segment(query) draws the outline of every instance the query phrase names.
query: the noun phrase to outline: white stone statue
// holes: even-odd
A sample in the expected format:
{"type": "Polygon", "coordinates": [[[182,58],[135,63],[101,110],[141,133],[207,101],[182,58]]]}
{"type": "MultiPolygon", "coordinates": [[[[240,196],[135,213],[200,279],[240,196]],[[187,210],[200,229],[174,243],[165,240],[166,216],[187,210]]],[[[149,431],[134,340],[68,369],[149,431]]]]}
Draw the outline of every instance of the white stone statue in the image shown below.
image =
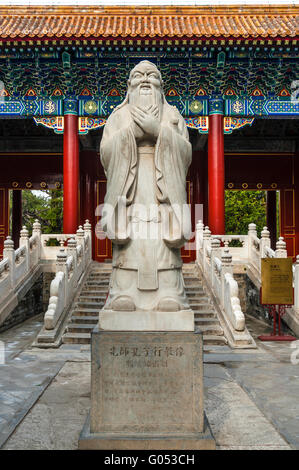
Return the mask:
{"type": "Polygon", "coordinates": [[[131,70],[128,82],[128,89],[126,98],[111,114],[105,127],[100,148],[101,161],[107,177],[107,190],[102,225],[104,230],[113,241],[113,266],[109,294],[104,309],[119,311],[177,311],[189,309],[182,276],[180,249],[191,236],[191,222],[189,209],[186,203],[186,174],[191,161],[191,147],[185,122],[177,109],[166,102],[162,88],[162,80],[160,72],[154,64],[148,61],[142,61],[131,70]]]}

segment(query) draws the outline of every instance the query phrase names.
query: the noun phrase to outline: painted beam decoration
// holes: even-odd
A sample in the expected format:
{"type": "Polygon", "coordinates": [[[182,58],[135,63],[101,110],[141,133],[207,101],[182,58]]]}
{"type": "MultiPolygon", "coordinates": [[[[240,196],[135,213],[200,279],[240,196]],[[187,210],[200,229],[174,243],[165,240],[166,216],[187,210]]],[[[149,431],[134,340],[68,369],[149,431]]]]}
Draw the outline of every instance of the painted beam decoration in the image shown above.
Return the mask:
{"type": "Polygon", "coordinates": [[[299,53],[296,39],[274,40],[203,40],[141,40],[106,40],[94,42],[86,40],[46,42],[0,42],[0,117],[44,118],[64,116],[70,102],[75,102],[79,117],[95,119],[107,119],[115,107],[124,99],[129,72],[136,63],[145,58],[156,63],[162,74],[164,91],[168,103],[176,107],[188,121],[189,125],[206,132],[206,125],[200,119],[209,115],[212,102],[223,100],[224,117],[249,118],[257,116],[276,116],[293,117],[299,115],[299,53]]]}
{"type": "Polygon", "coordinates": [[[21,117],[46,116],[58,116],[63,114],[63,100],[52,100],[35,97],[36,98],[30,100],[22,98],[18,99],[2,97],[0,95],[0,116],[21,117]]]}
{"type": "Polygon", "coordinates": [[[37,125],[41,125],[48,128],[52,129],[55,133],[59,134],[63,134],[64,130],[64,117],[62,116],[58,116],[54,117],[35,117],[33,118],[36,124],[37,125]]]}
{"type": "Polygon", "coordinates": [[[261,99],[252,99],[254,98],[245,99],[225,100],[225,114],[228,116],[294,116],[299,116],[299,99],[289,100],[284,100],[266,99],[262,97],[261,99]]]}
{"type": "MultiPolygon", "coordinates": [[[[95,117],[79,117],[78,122],[78,134],[86,134],[91,130],[103,127],[106,123],[107,119],[95,117]]],[[[64,116],[58,116],[56,117],[34,117],[35,125],[42,125],[53,130],[56,134],[62,134],[64,131],[64,116]]],[[[224,134],[230,134],[234,130],[238,129],[247,125],[252,125],[254,118],[238,118],[224,117],[224,134]]],[[[187,127],[198,130],[199,133],[206,134],[209,132],[209,120],[208,116],[203,117],[185,118],[185,120],[187,127]]]]}
{"type": "MultiPolygon", "coordinates": [[[[259,100],[251,99],[224,99],[225,116],[229,117],[246,116],[299,116],[299,100],[292,101],[264,99],[259,100]]],[[[28,102],[23,99],[7,99],[0,101],[0,117],[33,117],[60,116],[64,114],[64,109],[63,100],[47,100],[39,98],[28,102]]],[[[91,100],[78,100],[79,116],[84,117],[108,117],[113,110],[122,100],[112,101],[107,99],[103,100],[89,99],[91,100]]],[[[191,121],[201,116],[206,116],[209,104],[209,100],[198,101],[194,106],[195,101],[167,100],[171,105],[176,106],[183,115],[191,121]]]]}

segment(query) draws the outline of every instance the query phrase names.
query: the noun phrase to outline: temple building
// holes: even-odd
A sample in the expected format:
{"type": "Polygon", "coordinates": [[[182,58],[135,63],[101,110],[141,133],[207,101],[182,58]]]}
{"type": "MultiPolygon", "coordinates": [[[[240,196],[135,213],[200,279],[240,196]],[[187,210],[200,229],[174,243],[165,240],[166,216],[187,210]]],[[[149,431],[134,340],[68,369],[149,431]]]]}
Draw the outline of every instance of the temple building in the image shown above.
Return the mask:
{"type": "Polygon", "coordinates": [[[197,450],[299,450],[299,45],[299,6],[292,5],[257,5],[159,6],[135,6],[63,5],[15,6],[11,0],[0,8],[0,450],[102,450],[104,465],[147,463],[127,450],[151,450],[149,464],[196,463],[197,450]]]}
{"type": "MultiPolygon", "coordinates": [[[[95,228],[98,218],[96,207],[104,201],[106,181],[99,157],[100,140],[107,118],[115,107],[124,99],[129,71],[143,58],[154,62],[161,71],[167,102],[178,108],[188,126],[193,149],[193,157],[187,180],[188,199],[191,205],[203,203],[203,218],[213,234],[225,234],[225,190],[267,190],[267,224],[275,245],[277,220],[276,194],[279,190],[280,204],[280,233],[285,239],[289,257],[299,253],[299,108],[298,8],[290,6],[262,6],[162,7],[49,7],[0,7],[0,248],[2,253],[4,240],[10,232],[17,248],[22,216],[22,191],[63,188],[64,200],[63,223],[64,234],[75,233],[79,224],[90,219],[93,236],[93,259],[101,262],[111,258],[111,242],[96,237],[95,228]],[[9,198],[12,199],[12,221],[9,220],[9,198]]],[[[194,260],[194,251],[184,250],[183,257],[185,262],[194,260]]]]}

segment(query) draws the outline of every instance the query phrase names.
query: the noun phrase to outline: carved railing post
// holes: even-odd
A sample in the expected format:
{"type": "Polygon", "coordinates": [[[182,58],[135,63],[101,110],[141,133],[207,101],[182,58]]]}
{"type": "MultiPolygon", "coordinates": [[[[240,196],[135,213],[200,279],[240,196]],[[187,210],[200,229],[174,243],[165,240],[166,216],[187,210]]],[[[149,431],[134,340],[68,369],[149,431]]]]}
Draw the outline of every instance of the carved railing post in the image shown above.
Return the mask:
{"type": "Polygon", "coordinates": [[[204,225],[202,221],[200,219],[196,225],[196,256],[197,262],[200,262],[200,250],[202,250],[203,246],[203,237],[204,225]]]}
{"type": "Polygon", "coordinates": [[[37,255],[37,260],[40,260],[41,254],[41,225],[38,220],[36,218],[33,224],[32,236],[36,237],[37,255]]]}
{"type": "Polygon", "coordinates": [[[252,255],[253,243],[253,239],[257,237],[256,224],[252,223],[251,222],[248,226],[248,258],[249,262],[253,262],[252,255]]]}
{"type": "Polygon", "coordinates": [[[72,256],[73,260],[73,272],[77,271],[76,270],[77,264],[77,240],[76,240],[73,238],[72,238],[68,240],[67,245],[67,254],[68,256],[72,256]]]}
{"type": "Polygon", "coordinates": [[[21,231],[20,232],[20,237],[19,246],[25,246],[26,250],[25,252],[26,262],[26,271],[29,271],[30,267],[30,251],[29,236],[29,232],[26,227],[27,226],[23,226],[21,231]]]}
{"type": "Polygon", "coordinates": [[[271,247],[270,233],[267,227],[263,227],[263,229],[261,233],[260,248],[260,257],[263,258],[267,257],[267,254],[266,249],[271,247]]]}
{"type": "Polygon", "coordinates": [[[92,255],[91,256],[92,250],[92,230],[91,224],[90,224],[88,219],[86,219],[84,224],[83,227],[85,234],[86,235],[88,235],[88,243],[90,254],[90,258],[92,255]]]}
{"type": "Polygon", "coordinates": [[[68,276],[68,271],[66,263],[67,259],[67,254],[64,248],[61,247],[59,250],[58,254],[57,252],[56,263],[56,273],[60,271],[64,273],[65,283],[65,300],[67,297],[67,290],[68,282],[67,284],[68,276]]]}
{"type": "Polygon", "coordinates": [[[14,287],[15,277],[15,256],[14,243],[10,236],[7,236],[6,240],[4,242],[3,258],[7,258],[9,263],[10,277],[11,287],[14,287]]]}
{"type": "Polygon", "coordinates": [[[217,269],[218,265],[215,266],[215,258],[216,258],[220,261],[221,254],[221,250],[220,246],[221,244],[220,240],[216,238],[212,238],[210,246],[211,246],[211,272],[212,288],[214,289],[217,284],[217,269]]]}
{"type": "Polygon", "coordinates": [[[275,257],[278,258],[285,258],[287,257],[286,242],[285,242],[283,237],[279,237],[279,239],[276,244],[275,257]]]}
{"type": "Polygon", "coordinates": [[[84,244],[84,237],[85,233],[81,225],[80,225],[76,233],[75,239],[76,239],[78,247],[79,246],[81,246],[81,260],[82,266],[85,266],[86,262],[86,256],[84,244]]]}
{"type": "Polygon", "coordinates": [[[229,247],[225,247],[223,251],[221,258],[222,269],[221,272],[221,300],[222,306],[224,306],[225,294],[225,274],[228,273],[232,275],[233,275],[233,271],[232,256],[229,251],[229,247]]]}
{"type": "Polygon", "coordinates": [[[208,265],[207,260],[207,252],[210,248],[211,235],[211,231],[210,231],[208,226],[206,226],[203,232],[203,270],[206,274],[208,265]]]}

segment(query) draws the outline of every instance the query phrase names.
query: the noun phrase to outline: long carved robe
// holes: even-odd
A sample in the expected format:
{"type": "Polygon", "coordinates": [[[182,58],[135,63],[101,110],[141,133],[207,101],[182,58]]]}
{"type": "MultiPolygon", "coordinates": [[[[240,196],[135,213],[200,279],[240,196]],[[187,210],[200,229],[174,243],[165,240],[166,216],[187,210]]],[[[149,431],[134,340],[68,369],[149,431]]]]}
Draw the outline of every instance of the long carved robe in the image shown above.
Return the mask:
{"type": "Polygon", "coordinates": [[[191,222],[189,210],[186,204],[186,174],[191,161],[191,145],[188,138],[188,132],[184,120],[176,109],[165,102],[163,106],[160,132],[153,150],[153,182],[152,193],[153,197],[150,202],[155,202],[160,209],[162,219],[166,217],[161,209],[167,209],[171,219],[170,230],[165,232],[159,240],[132,240],[128,228],[128,219],[127,214],[118,220],[124,220],[114,226],[114,215],[118,213],[120,195],[128,210],[132,203],[140,202],[142,189],[138,183],[138,178],[144,178],[142,171],[142,152],[144,148],[139,149],[131,126],[133,122],[128,104],[122,105],[111,114],[105,127],[100,149],[101,161],[107,177],[107,189],[105,200],[104,216],[102,220],[103,228],[112,239],[113,245],[113,267],[138,271],[138,287],[143,290],[158,289],[158,278],[157,271],[181,268],[182,263],[180,253],[180,249],[190,237],[191,229],[191,222]]]}

